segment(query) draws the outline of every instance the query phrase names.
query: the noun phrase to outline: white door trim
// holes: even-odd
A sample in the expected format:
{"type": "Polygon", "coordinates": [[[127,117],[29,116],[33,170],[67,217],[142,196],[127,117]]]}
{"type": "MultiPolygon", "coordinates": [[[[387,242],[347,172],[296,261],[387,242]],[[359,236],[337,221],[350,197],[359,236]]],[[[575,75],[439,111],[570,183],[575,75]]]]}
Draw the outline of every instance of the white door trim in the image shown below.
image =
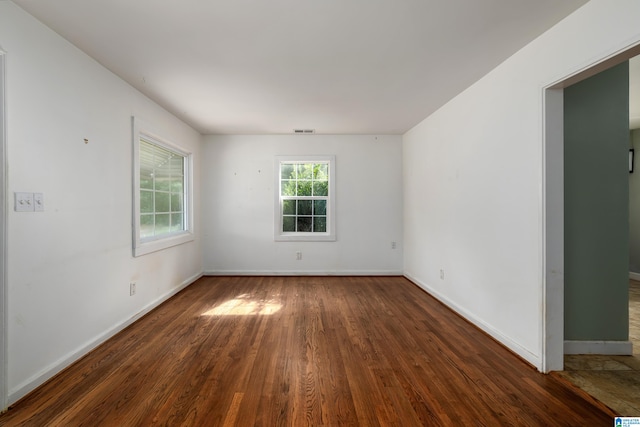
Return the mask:
{"type": "Polygon", "coordinates": [[[7,273],[6,269],[7,265],[7,237],[6,233],[7,229],[7,210],[6,143],[6,102],[5,67],[6,53],[0,48],[0,295],[0,412],[4,412],[7,408],[8,400],[8,387],[7,383],[8,363],[7,330],[8,326],[7,317],[8,306],[7,301],[7,273]]]}
{"type": "Polygon", "coordinates": [[[542,228],[542,280],[543,310],[541,335],[542,373],[563,369],[564,347],[564,148],[564,120],[563,89],[640,54],[640,39],[631,44],[624,45],[612,53],[590,63],[542,88],[543,106],[543,143],[542,228]]]}

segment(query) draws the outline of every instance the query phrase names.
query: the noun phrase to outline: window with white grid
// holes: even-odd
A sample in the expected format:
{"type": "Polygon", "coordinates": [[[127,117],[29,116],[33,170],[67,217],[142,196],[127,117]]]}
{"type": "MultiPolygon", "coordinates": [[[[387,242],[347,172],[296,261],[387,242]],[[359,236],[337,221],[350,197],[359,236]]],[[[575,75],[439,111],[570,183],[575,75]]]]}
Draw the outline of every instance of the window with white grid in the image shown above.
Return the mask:
{"type": "Polygon", "coordinates": [[[163,147],[142,136],[140,142],[140,240],[154,239],[160,237],[185,231],[185,170],[186,156],[182,154],[163,147]]]}
{"type": "Polygon", "coordinates": [[[333,156],[312,156],[304,157],[278,156],[276,163],[278,196],[276,203],[276,229],[275,236],[276,240],[335,240],[335,228],[333,188],[335,172],[333,156]]]}
{"type": "Polygon", "coordinates": [[[134,121],[134,156],[135,160],[134,175],[135,190],[134,201],[134,256],[141,255],[193,240],[190,216],[191,195],[190,190],[190,173],[191,155],[155,135],[145,131],[139,122],[134,121]]]}

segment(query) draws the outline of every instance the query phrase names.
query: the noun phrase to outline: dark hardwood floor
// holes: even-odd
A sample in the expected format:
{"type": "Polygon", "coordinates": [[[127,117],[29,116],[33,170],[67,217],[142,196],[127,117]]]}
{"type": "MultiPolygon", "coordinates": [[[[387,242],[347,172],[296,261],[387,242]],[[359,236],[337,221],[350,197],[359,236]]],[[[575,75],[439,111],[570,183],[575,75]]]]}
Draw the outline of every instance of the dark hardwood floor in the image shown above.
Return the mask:
{"type": "Polygon", "coordinates": [[[533,368],[402,277],[204,277],[14,405],[0,420],[0,425],[57,426],[330,426],[441,426],[612,426],[614,414],[606,407],[559,378],[538,373],[533,368]]]}

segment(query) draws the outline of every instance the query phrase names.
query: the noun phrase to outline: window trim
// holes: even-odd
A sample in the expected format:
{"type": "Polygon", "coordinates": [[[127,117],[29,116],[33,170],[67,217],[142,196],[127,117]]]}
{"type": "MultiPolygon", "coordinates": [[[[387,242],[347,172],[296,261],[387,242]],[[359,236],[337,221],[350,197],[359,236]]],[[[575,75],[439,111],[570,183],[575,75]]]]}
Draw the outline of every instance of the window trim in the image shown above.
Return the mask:
{"type": "Polygon", "coordinates": [[[132,117],[133,138],[133,192],[132,226],[133,242],[133,256],[136,257],[186,243],[194,240],[193,219],[193,158],[192,153],[169,141],[161,136],[153,129],[138,118],[132,117]],[[141,138],[160,147],[174,152],[185,157],[185,189],[184,214],[185,230],[151,238],[140,239],[140,142],[141,138]]]}
{"type": "Polygon", "coordinates": [[[336,236],[335,193],[335,155],[279,155],[275,157],[274,170],[275,183],[274,188],[274,241],[336,241],[336,236]],[[323,233],[313,232],[283,232],[282,213],[281,183],[280,168],[281,164],[287,162],[310,163],[327,162],[329,165],[329,195],[327,201],[327,231],[323,233]]]}

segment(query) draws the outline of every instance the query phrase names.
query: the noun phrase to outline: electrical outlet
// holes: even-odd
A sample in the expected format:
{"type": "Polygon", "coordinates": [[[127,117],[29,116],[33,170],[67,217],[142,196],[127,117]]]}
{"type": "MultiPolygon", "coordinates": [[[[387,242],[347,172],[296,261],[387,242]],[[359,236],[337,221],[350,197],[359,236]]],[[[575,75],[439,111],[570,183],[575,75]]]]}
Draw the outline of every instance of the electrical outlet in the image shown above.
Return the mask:
{"type": "Polygon", "coordinates": [[[136,294],[136,282],[130,282],[130,296],[132,296],[136,294]]]}
{"type": "Polygon", "coordinates": [[[391,244],[391,249],[396,249],[397,246],[395,241],[392,241],[391,244]]]}
{"type": "Polygon", "coordinates": [[[440,272],[440,279],[443,280],[444,280],[445,276],[445,273],[443,269],[441,269],[440,272]]]}
{"type": "Polygon", "coordinates": [[[297,253],[296,251],[296,260],[302,260],[302,252],[298,251],[297,253]]]}

